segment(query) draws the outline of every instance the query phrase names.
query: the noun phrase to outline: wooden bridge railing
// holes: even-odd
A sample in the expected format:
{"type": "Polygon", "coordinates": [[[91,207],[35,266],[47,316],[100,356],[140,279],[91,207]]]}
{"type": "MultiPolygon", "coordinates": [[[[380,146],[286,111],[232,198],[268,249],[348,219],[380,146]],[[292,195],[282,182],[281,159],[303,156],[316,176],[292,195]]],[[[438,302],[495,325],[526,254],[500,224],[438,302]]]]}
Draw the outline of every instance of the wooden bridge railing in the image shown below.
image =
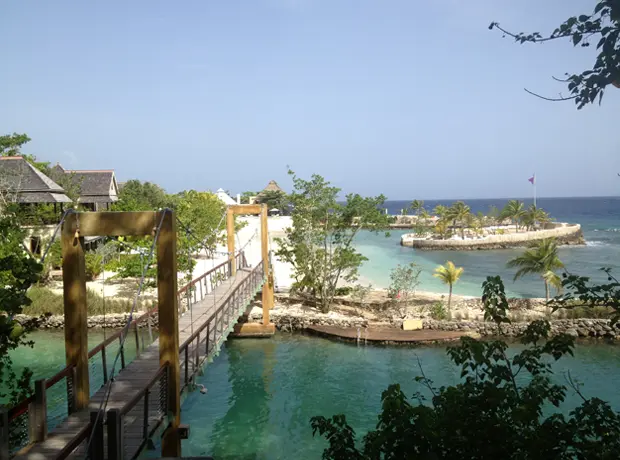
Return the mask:
{"type": "Polygon", "coordinates": [[[235,287],[225,300],[206,320],[201,326],[194,331],[192,335],[179,346],[179,350],[181,357],[181,364],[184,378],[182,386],[183,391],[192,381],[197,372],[201,369],[205,359],[221,345],[221,341],[230,331],[231,323],[235,324],[242,310],[246,305],[246,301],[252,297],[262,285],[264,280],[263,265],[262,260],[239,285],[235,287]]]}
{"type": "MultiPolygon", "coordinates": [[[[46,438],[49,424],[55,424],[75,412],[74,375],[76,367],[69,365],[50,378],[35,381],[35,392],[8,410],[8,442],[10,452],[15,452],[32,442],[41,442],[46,438]],[[55,413],[51,415],[50,404],[66,398],[66,405],[54,404],[55,413]],[[65,383],[64,389],[59,385],[65,383]]],[[[232,275],[230,261],[225,261],[192,281],[177,291],[180,307],[182,299],[187,299],[188,294],[192,296],[192,303],[202,300],[232,275]]],[[[120,349],[120,365],[121,371],[128,364],[124,346],[122,346],[124,329],[121,329],[90,350],[88,354],[89,361],[94,364],[99,358],[103,379],[104,386],[109,379],[109,363],[107,349],[118,342],[120,349]]],[[[127,332],[135,336],[136,357],[151,344],[141,340],[139,329],[144,327],[157,313],[157,306],[130,322],[127,332]]],[[[248,267],[244,252],[235,255],[237,268],[248,267]]],[[[79,442],[69,451],[68,455],[79,446],[79,442]]],[[[90,433],[89,429],[87,433],[82,435],[88,437],[90,433]]]]}
{"type": "MultiPolygon", "coordinates": [[[[167,415],[167,404],[166,381],[169,370],[168,365],[164,365],[142,390],[121,408],[108,410],[106,418],[93,411],[90,416],[91,422],[87,429],[82,431],[78,437],[72,440],[70,453],[84,447],[94,427],[95,431],[89,453],[90,460],[103,460],[103,452],[107,451],[108,460],[133,459],[138,458],[143,448],[156,431],[165,424],[167,415]],[[139,423],[125,424],[126,417],[138,421],[139,423]],[[104,431],[107,431],[107,445],[105,445],[104,431]],[[138,436],[131,436],[138,430],[138,436]],[[131,438],[130,442],[125,438],[131,438]],[[136,444],[138,437],[140,441],[136,444]]],[[[195,376],[206,360],[219,346],[230,330],[230,325],[236,323],[237,318],[264,281],[263,262],[254,267],[247,277],[228,294],[226,298],[207,319],[179,348],[184,377],[181,391],[185,390],[193,381],[195,376]]]]}

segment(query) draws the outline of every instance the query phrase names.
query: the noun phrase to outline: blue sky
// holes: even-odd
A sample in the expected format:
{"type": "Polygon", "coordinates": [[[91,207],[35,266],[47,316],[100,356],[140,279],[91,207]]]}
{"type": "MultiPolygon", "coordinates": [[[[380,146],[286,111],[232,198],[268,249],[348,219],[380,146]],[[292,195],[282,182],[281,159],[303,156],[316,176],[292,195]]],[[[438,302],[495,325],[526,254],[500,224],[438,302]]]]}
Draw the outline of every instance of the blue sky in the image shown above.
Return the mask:
{"type": "Polygon", "coordinates": [[[549,103],[525,94],[523,87],[551,96],[567,90],[550,77],[591,68],[594,50],[574,48],[568,43],[518,45],[487,28],[491,20],[516,31],[550,31],[570,15],[589,12],[596,2],[579,0],[454,0],[434,1],[388,0],[203,0],[13,1],[3,1],[0,16],[0,52],[4,63],[0,78],[0,127],[2,132],[26,132],[34,139],[25,151],[75,169],[114,168],[120,181],[132,178],[157,182],[168,190],[225,188],[234,192],[263,188],[272,177],[288,189],[287,164],[304,177],[317,172],[348,192],[387,195],[390,199],[528,196],[532,190],[526,178],[537,172],[539,196],[619,195],[620,139],[617,130],[620,90],[609,89],[602,103],[577,111],[573,103],[549,103]]]}

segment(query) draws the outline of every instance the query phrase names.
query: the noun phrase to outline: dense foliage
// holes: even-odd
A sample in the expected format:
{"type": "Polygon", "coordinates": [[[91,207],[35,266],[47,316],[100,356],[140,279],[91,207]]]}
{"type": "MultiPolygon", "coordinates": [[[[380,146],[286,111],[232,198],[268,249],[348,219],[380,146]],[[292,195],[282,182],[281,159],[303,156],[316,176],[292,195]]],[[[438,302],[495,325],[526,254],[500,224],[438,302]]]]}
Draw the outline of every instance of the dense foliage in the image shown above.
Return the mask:
{"type": "Polygon", "coordinates": [[[0,401],[14,403],[22,398],[29,389],[31,373],[27,368],[18,376],[13,369],[11,359],[8,353],[20,346],[32,344],[27,340],[27,333],[36,326],[37,321],[33,320],[20,324],[13,319],[15,315],[20,314],[23,308],[31,303],[27,295],[28,289],[38,281],[42,266],[27,253],[22,245],[24,234],[10,207],[3,207],[0,219],[0,388],[6,388],[5,392],[0,393],[0,401]]]}
{"type": "Polygon", "coordinates": [[[563,293],[551,300],[550,305],[554,310],[561,309],[581,309],[585,308],[589,310],[598,309],[611,310],[611,319],[614,324],[620,320],[620,282],[612,275],[611,268],[600,268],[607,276],[607,283],[599,284],[592,283],[589,277],[566,273],[563,274],[562,285],[563,293]]]}
{"type": "MultiPolygon", "coordinates": [[[[514,354],[503,340],[482,341],[467,337],[461,339],[460,345],[448,348],[448,356],[461,371],[459,384],[436,388],[420,367],[421,375],[415,379],[423,389],[414,394],[414,402],[410,401],[397,384],[390,385],[382,395],[382,408],[376,428],[365,435],[361,444],[357,443],[355,432],[342,414],[327,418],[319,416],[311,418],[312,432],[327,438],[328,445],[323,454],[324,459],[342,460],[347,459],[477,459],[484,460],[507,459],[521,460],[582,459],[615,459],[620,448],[620,415],[599,398],[587,398],[569,376],[570,385],[582,399],[582,404],[565,415],[549,408],[561,408],[569,388],[556,382],[550,363],[574,352],[573,338],[563,335],[549,337],[550,325],[545,321],[533,321],[520,339],[525,348],[514,354]]],[[[502,324],[509,322],[507,312],[508,304],[501,279],[489,277],[483,285],[485,319],[495,321],[500,335],[502,324]]]]}
{"type": "Polygon", "coordinates": [[[119,192],[119,200],[113,206],[113,210],[118,211],[142,211],[157,210],[173,206],[175,202],[174,197],[166,193],[162,188],[155,184],[150,182],[142,182],[138,180],[128,180],[122,187],[119,192]]]}
{"type": "Polygon", "coordinates": [[[482,236],[486,234],[502,234],[508,229],[495,227],[510,224],[514,225],[517,232],[524,227],[530,231],[535,231],[540,229],[551,220],[549,216],[542,208],[532,205],[526,209],[523,202],[516,200],[509,200],[501,211],[494,206],[490,207],[487,213],[479,212],[474,214],[465,202],[457,201],[450,206],[438,205],[433,209],[434,217],[429,214],[424,207],[424,201],[414,200],[410,209],[414,213],[413,232],[420,237],[426,237],[431,236],[435,238],[444,239],[450,238],[457,232],[463,240],[467,236],[482,236]]]}
{"type": "Polygon", "coordinates": [[[277,190],[269,190],[261,192],[256,201],[261,204],[266,204],[269,210],[276,209],[283,213],[289,213],[289,202],[287,196],[284,192],[277,190]]]}
{"type": "Polygon", "coordinates": [[[355,281],[358,276],[358,268],[367,259],[353,247],[353,241],[358,232],[363,229],[377,231],[387,226],[387,217],[380,209],[385,200],[384,196],[366,198],[356,194],[348,194],[344,203],[339,202],[340,189],[333,186],[319,175],[313,175],[310,180],[303,180],[291,172],[293,177],[294,191],[288,196],[292,206],[292,226],[286,229],[286,237],[279,240],[279,249],[275,255],[292,265],[294,280],[293,289],[300,293],[307,295],[318,304],[322,311],[329,310],[339,282],[343,279],[349,282],[355,281]]]}
{"type": "Polygon", "coordinates": [[[551,98],[538,96],[551,101],[574,100],[578,109],[596,101],[597,96],[600,103],[606,89],[610,84],[620,88],[620,0],[599,0],[595,6],[592,14],[584,14],[569,18],[551,33],[544,36],[538,32],[530,33],[513,33],[503,28],[496,21],[490,24],[489,29],[497,28],[505,35],[512,37],[518,43],[541,43],[553,40],[567,39],[571,41],[574,46],[589,47],[595,43],[598,53],[592,69],[574,74],[566,74],[566,79],[556,79],[566,84],[571,96],[565,97],[551,98]]]}

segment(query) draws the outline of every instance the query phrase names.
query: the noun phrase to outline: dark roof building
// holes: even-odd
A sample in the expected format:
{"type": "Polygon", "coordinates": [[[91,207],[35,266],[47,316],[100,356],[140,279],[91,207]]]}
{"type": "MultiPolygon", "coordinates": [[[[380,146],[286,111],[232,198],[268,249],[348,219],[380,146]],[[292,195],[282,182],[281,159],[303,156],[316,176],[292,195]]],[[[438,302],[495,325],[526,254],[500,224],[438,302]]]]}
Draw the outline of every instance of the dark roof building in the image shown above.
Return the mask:
{"type": "Polygon", "coordinates": [[[79,195],[78,203],[89,206],[94,210],[98,210],[103,208],[107,209],[111,203],[118,201],[118,185],[113,170],[65,170],[59,163],[52,168],[54,178],[64,174],[64,182],[72,184],[79,195]]]}
{"type": "Polygon", "coordinates": [[[0,191],[5,194],[9,195],[11,201],[22,203],[71,203],[70,198],[66,196],[65,191],[62,187],[40,171],[22,157],[18,156],[14,157],[0,157],[0,191]]]}

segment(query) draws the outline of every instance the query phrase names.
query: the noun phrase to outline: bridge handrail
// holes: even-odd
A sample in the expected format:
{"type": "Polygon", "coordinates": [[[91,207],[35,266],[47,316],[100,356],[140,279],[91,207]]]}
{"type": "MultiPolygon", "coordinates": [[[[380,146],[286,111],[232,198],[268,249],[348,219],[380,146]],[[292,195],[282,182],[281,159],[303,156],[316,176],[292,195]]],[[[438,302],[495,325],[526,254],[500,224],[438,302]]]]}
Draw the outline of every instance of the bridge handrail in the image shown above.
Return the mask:
{"type": "MultiPolygon", "coordinates": [[[[107,381],[107,367],[105,355],[105,348],[117,340],[122,341],[122,336],[125,329],[121,329],[104,340],[89,351],[88,356],[89,360],[101,352],[102,356],[103,365],[104,385],[107,381]]],[[[68,365],[45,381],[45,388],[46,390],[66,378],[68,396],[72,396],[75,365],[68,365]]],[[[177,294],[180,298],[191,287],[224,268],[223,277],[227,280],[231,275],[230,262],[228,260],[209,270],[178,290],[177,294]]],[[[30,405],[34,403],[36,399],[36,394],[34,393],[11,407],[8,412],[9,423],[29,412],[30,405]]],[[[157,305],[151,309],[132,321],[129,326],[134,328],[136,339],[136,345],[139,352],[138,325],[155,314],[157,310],[157,305]]],[[[242,268],[247,265],[245,254],[241,251],[234,256],[238,267],[242,268]]],[[[74,410],[75,406],[75,402],[72,397],[68,397],[68,413],[71,414],[74,410]]],[[[121,368],[125,368],[124,348],[121,348],[121,368]]],[[[216,285],[210,286],[214,289],[216,285]]],[[[215,280],[219,284],[220,281],[215,280]]]]}
{"type": "MultiPolygon", "coordinates": [[[[179,346],[179,353],[183,350],[206,328],[209,323],[213,320],[217,313],[221,312],[225,307],[230,298],[232,298],[235,293],[243,287],[245,283],[249,281],[251,277],[249,277],[241,283],[232,290],[225,300],[220,306],[204,323],[204,324],[194,331],[194,333],[179,346]]],[[[258,272],[263,270],[263,262],[261,261],[257,266],[252,269],[251,274],[254,274],[258,272]]]]}

